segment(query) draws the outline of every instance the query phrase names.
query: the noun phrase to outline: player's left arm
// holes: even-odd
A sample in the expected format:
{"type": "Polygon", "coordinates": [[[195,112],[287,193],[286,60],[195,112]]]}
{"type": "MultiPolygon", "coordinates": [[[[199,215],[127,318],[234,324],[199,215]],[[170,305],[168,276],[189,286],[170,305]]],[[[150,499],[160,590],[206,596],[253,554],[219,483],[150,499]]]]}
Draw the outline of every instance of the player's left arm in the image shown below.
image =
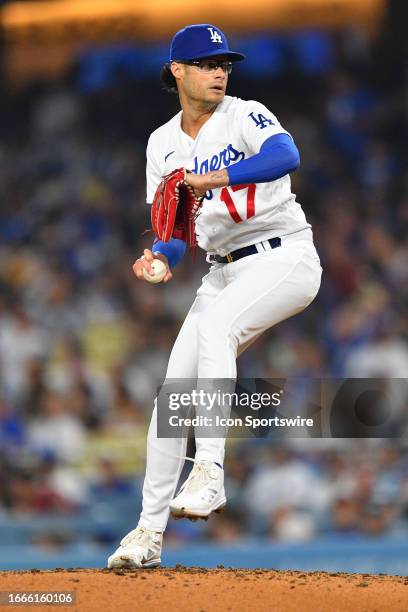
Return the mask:
{"type": "MultiPolygon", "coordinates": [[[[171,280],[172,276],[171,269],[175,267],[182,259],[186,250],[186,243],[180,239],[172,238],[166,243],[155,238],[151,249],[146,249],[143,258],[139,258],[135,263],[133,268],[137,277],[143,279],[142,269],[140,263],[146,268],[147,272],[152,273],[152,269],[150,265],[154,258],[161,259],[168,267],[168,273],[164,278],[164,282],[171,280]]],[[[154,154],[156,134],[150,136],[147,147],[146,154],[146,200],[151,208],[157,187],[161,181],[163,173],[154,154]]]]}
{"type": "Polygon", "coordinates": [[[201,175],[188,174],[188,180],[198,194],[204,193],[208,189],[212,189],[229,185],[270,182],[276,180],[298,168],[300,164],[300,157],[299,152],[291,136],[280,124],[274,115],[267,110],[264,106],[255,102],[246,104],[245,115],[239,120],[242,127],[242,136],[249,149],[253,150],[255,154],[225,169],[211,172],[201,175]]]}

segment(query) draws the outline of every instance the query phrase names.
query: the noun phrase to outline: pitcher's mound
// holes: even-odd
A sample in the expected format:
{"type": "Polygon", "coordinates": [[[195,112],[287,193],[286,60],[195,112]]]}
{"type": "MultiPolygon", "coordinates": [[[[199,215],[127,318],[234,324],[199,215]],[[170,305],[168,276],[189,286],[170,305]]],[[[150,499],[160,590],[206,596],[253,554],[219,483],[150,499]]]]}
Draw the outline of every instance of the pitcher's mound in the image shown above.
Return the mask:
{"type": "Polygon", "coordinates": [[[260,612],[338,612],[342,611],[391,612],[402,612],[408,610],[408,578],[395,576],[315,572],[307,573],[294,571],[223,569],[187,568],[179,565],[175,568],[131,571],[92,570],[76,569],[45,571],[34,570],[23,572],[0,572],[0,591],[4,591],[35,592],[75,591],[76,605],[64,606],[18,605],[19,610],[79,610],[83,612],[140,609],[144,612],[162,610],[169,612],[208,612],[219,611],[246,612],[251,609],[260,612]]]}

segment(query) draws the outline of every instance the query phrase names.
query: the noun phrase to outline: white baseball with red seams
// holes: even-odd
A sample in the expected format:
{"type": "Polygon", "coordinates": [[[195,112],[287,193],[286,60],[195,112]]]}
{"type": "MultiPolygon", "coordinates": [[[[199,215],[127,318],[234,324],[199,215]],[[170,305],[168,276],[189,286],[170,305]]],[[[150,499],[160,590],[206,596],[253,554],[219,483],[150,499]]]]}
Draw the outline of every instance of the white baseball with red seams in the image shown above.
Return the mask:
{"type": "MultiPolygon", "coordinates": [[[[171,352],[166,379],[234,379],[236,375],[236,357],[270,327],[300,312],[310,304],[318,292],[321,276],[320,261],[314,246],[311,227],[291,190],[290,176],[266,183],[219,188],[207,193],[197,224],[198,245],[211,254],[224,255],[244,246],[255,245],[257,252],[228,264],[214,263],[204,278],[171,352]],[[281,237],[281,246],[273,249],[267,239],[281,237]]],[[[193,139],[181,129],[181,112],[151,134],[147,149],[147,201],[151,202],[162,177],[176,168],[183,167],[199,174],[225,168],[257,153],[264,141],[275,134],[287,133],[273,114],[261,103],[226,96],[193,139]]],[[[186,439],[157,437],[157,410],[155,406],[148,434],[146,475],[143,490],[143,506],[139,526],[158,532],[165,530],[169,515],[169,507],[177,511],[176,488],[185,459],[186,439]]],[[[196,438],[196,461],[223,465],[225,440],[221,438],[196,438]]],[[[209,511],[204,507],[194,511],[206,515],[209,511]]]]}
{"type": "Polygon", "coordinates": [[[159,259],[155,259],[151,262],[151,266],[153,269],[153,274],[149,274],[149,272],[143,267],[143,273],[144,277],[149,283],[156,284],[162,281],[165,276],[167,272],[167,267],[165,263],[159,259]]]}

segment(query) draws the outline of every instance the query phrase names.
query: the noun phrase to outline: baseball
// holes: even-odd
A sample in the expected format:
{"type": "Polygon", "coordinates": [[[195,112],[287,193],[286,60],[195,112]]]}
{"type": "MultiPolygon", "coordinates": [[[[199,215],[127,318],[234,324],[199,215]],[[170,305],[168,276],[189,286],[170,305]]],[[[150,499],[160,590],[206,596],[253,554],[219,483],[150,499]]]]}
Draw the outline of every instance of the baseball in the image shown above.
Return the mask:
{"type": "Polygon", "coordinates": [[[165,276],[167,272],[167,268],[166,264],[162,261],[158,259],[154,259],[151,265],[154,271],[153,275],[149,274],[146,269],[143,268],[143,274],[145,279],[149,282],[155,284],[161,282],[165,276]]]}

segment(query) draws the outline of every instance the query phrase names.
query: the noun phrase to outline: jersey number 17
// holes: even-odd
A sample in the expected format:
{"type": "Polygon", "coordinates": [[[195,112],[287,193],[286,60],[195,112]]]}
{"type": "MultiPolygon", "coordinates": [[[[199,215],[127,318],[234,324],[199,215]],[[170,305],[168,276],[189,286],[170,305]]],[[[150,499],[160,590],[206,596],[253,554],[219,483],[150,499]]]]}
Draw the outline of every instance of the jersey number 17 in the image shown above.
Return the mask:
{"type": "Polygon", "coordinates": [[[229,190],[230,189],[234,192],[245,189],[247,189],[246,214],[246,219],[252,218],[255,214],[255,196],[256,184],[243,184],[241,185],[237,185],[222,188],[220,195],[220,198],[226,205],[230,215],[235,223],[239,223],[244,220],[238,212],[229,190]]]}

